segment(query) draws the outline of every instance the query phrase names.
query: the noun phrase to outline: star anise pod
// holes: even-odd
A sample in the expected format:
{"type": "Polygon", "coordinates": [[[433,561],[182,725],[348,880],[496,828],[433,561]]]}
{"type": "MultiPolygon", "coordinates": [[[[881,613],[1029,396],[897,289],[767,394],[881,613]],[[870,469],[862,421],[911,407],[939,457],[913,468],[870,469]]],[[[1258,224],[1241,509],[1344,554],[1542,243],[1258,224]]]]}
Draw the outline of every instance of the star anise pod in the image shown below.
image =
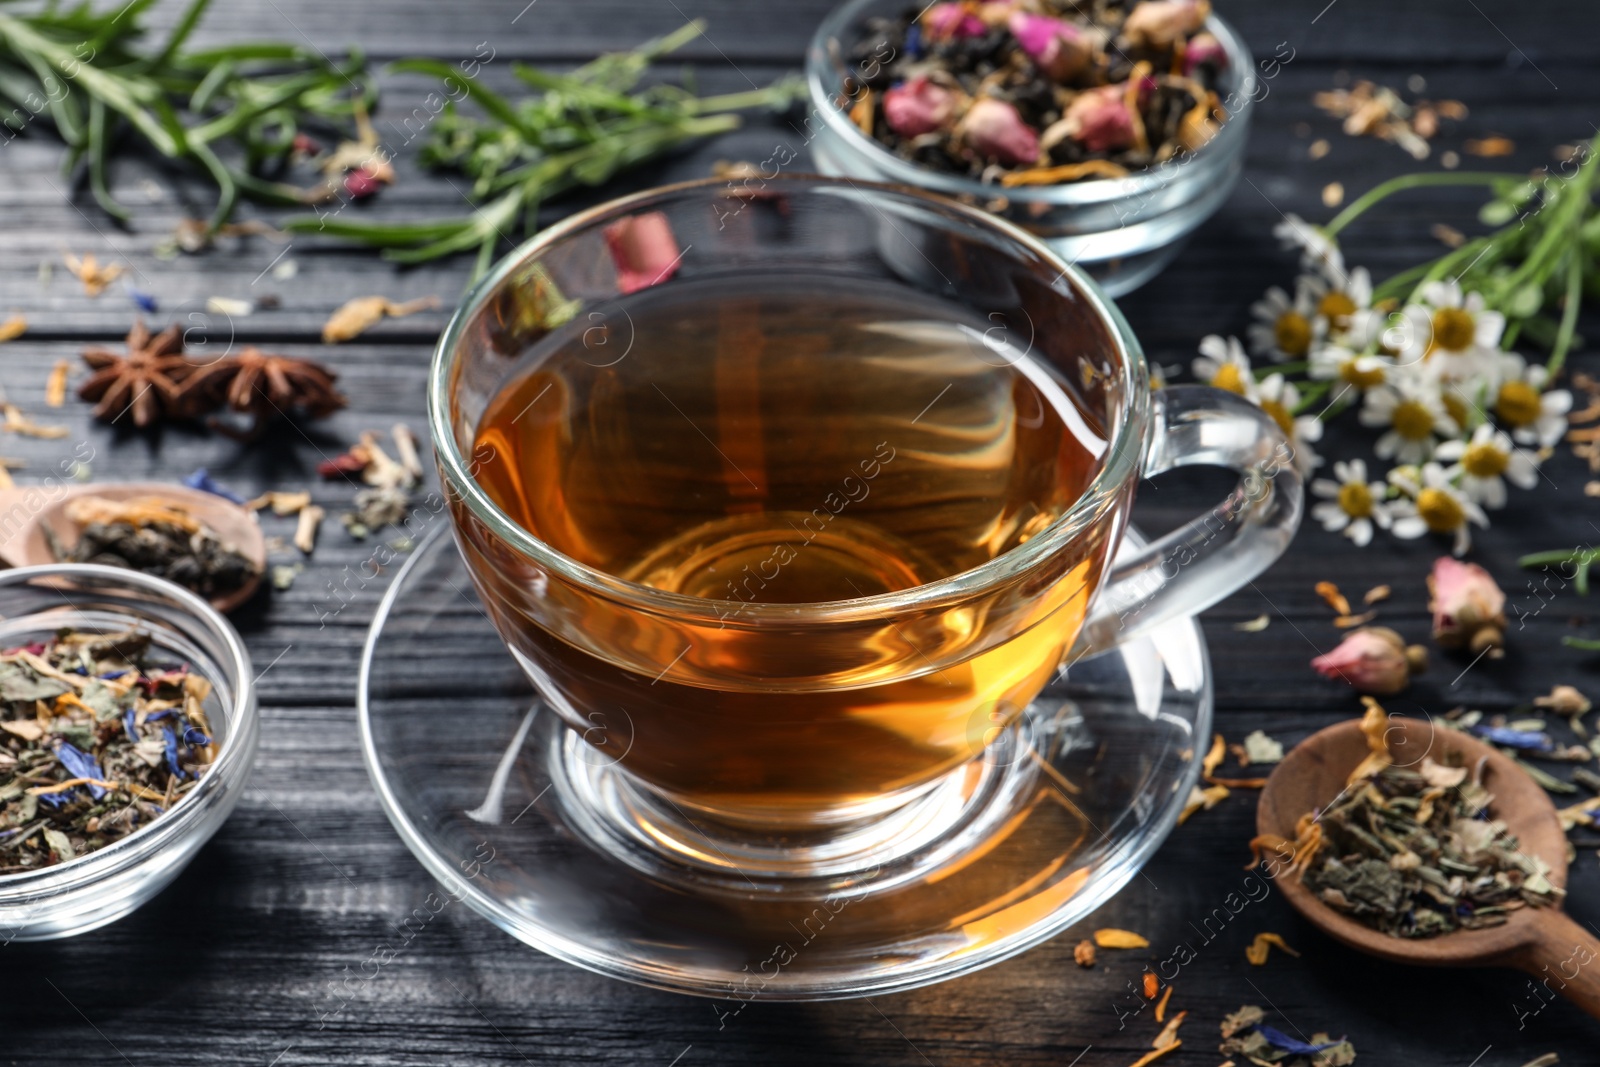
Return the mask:
{"type": "Polygon", "coordinates": [[[172,325],[153,337],[142,320],[136,320],[126,339],[126,356],[99,346],[84,349],[83,360],[95,371],[78,389],[79,398],[96,403],[94,417],[114,422],[131,409],[134,424],[144,428],[162,417],[184,417],[191,414],[186,407],[183,383],[194,367],[183,355],[183,339],[179,325],[172,325]]]}
{"type": "Polygon", "coordinates": [[[195,394],[198,403],[202,397],[212,400],[213,406],[224,404],[231,409],[254,416],[258,426],[276,416],[298,410],[318,419],[346,406],[346,398],[335,389],[336,374],[314,361],[264,352],[253,346],[247,346],[236,355],[224,357],[195,371],[184,387],[195,394]]]}

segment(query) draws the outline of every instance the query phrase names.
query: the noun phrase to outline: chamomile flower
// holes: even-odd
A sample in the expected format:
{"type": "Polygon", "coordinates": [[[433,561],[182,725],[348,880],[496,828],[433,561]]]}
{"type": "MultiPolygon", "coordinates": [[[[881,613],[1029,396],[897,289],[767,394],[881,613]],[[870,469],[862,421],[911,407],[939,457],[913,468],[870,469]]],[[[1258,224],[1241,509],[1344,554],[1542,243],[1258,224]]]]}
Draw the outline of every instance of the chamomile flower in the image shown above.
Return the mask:
{"type": "Polygon", "coordinates": [[[1191,368],[1195,378],[1208,385],[1234,393],[1252,400],[1256,399],[1257,389],[1250,361],[1237,338],[1231,336],[1225,339],[1218,335],[1209,335],[1200,342],[1199,349],[1201,356],[1192,362],[1191,368]]]}
{"type": "Polygon", "coordinates": [[[1335,462],[1332,469],[1336,479],[1315,479],[1311,485],[1313,495],[1324,499],[1312,507],[1312,514],[1329,532],[1341,532],[1355,544],[1363,547],[1372,541],[1374,525],[1388,530],[1392,521],[1386,501],[1387,486],[1382,482],[1367,482],[1367,469],[1363,459],[1346,462],[1335,462]]]}
{"type": "Polygon", "coordinates": [[[1393,459],[1403,464],[1418,464],[1432,455],[1436,436],[1445,438],[1454,437],[1460,432],[1458,426],[1446,411],[1438,386],[1420,375],[1414,373],[1397,375],[1383,386],[1367,391],[1359,418],[1362,425],[1374,428],[1389,427],[1374,445],[1374,454],[1381,459],[1393,459]]]}
{"type": "Polygon", "coordinates": [[[1453,555],[1462,556],[1470,547],[1470,525],[1488,527],[1488,518],[1481,508],[1451,483],[1444,469],[1438,463],[1428,462],[1418,470],[1397,469],[1390,472],[1390,481],[1402,490],[1407,498],[1391,503],[1392,531],[1398,537],[1409,539],[1430,533],[1453,536],[1453,555]]]}
{"type": "Polygon", "coordinates": [[[1290,442],[1295,467],[1305,477],[1323,461],[1310,446],[1322,437],[1323,425],[1320,419],[1310,415],[1295,416],[1294,412],[1299,405],[1300,399],[1298,389],[1280,373],[1274,373],[1258,384],[1256,402],[1278,425],[1290,442]]]}
{"type": "Polygon", "coordinates": [[[1462,492],[1470,499],[1490,509],[1504,508],[1507,496],[1505,479],[1523,489],[1532,489],[1538,480],[1538,460],[1531,452],[1515,447],[1509,434],[1485,422],[1478,426],[1471,438],[1447,441],[1435,450],[1435,459],[1453,464],[1445,473],[1452,479],[1459,479],[1462,492]]]}
{"type": "Polygon", "coordinates": [[[1335,397],[1348,390],[1363,392],[1384,385],[1394,367],[1394,360],[1386,356],[1364,353],[1336,344],[1325,344],[1314,349],[1310,355],[1308,373],[1311,378],[1341,382],[1341,387],[1335,390],[1335,397]]]}
{"type": "Polygon", "coordinates": [[[1323,286],[1310,276],[1303,276],[1297,281],[1293,299],[1280,287],[1274,286],[1268,289],[1263,299],[1253,304],[1250,310],[1255,321],[1248,327],[1247,335],[1252,353],[1279,361],[1305,359],[1318,337],[1314,320],[1316,308],[1323,286]]]}
{"type": "Polygon", "coordinates": [[[1452,280],[1431,283],[1422,290],[1422,303],[1408,306],[1403,310],[1404,326],[1396,333],[1403,333],[1401,359],[1405,363],[1429,362],[1431,370],[1442,380],[1455,381],[1471,378],[1490,378],[1498,376],[1501,359],[1498,346],[1506,325],[1502,313],[1485,309],[1483,295],[1475,291],[1464,295],[1458,283],[1452,280]]]}
{"type": "Polygon", "coordinates": [[[1319,271],[1328,277],[1337,279],[1345,276],[1343,256],[1336,242],[1321,229],[1308,223],[1298,215],[1287,214],[1283,221],[1274,227],[1273,233],[1282,243],[1284,247],[1301,250],[1303,267],[1319,271]]]}
{"type": "Polygon", "coordinates": [[[1359,322],[1363,322],[1371,311],[1372,285],[1369,271],[1364,267],[1355,267],[1346,276],[1330,278],[1318,287],[1314,322],[1322,324],[1322,334],[1337,336],[1348,334],[1359,322]]]}
{"type": "Polygon", "coordinates": [[[1545,390],[1550,375],[1544,365],[1528,365],[1517,353],[1506,353],[1502,365],[1504,376],[1495,393],[1492,408],[1496,420],[1511,431],[1512,436],[1518,443],[1551,448],[1567,431],[1567,415],[1572,406],[1572,394],[1564,389],[1545,390]]]}

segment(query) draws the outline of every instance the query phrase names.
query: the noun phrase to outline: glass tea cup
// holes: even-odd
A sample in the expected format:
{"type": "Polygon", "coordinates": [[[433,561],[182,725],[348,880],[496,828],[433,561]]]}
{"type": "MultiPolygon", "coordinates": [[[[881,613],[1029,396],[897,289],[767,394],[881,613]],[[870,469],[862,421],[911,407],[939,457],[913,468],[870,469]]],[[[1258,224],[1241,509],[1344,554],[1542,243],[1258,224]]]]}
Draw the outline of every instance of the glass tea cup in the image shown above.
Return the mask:
{"type": "Polygon", "coordinates": [[[1193,385],[1152,391],[1139,346],[1122,317],[1085,276],[1020,229],[974,208],[903,188],[801,176],[751,183],[692,182],[629,196],[569,218],[521,246],[472,291],[442,337],[429,378],[430,421],[457,543],[494,625],[550,710],[571,728],[556,774],[564,804],[601,844],[677,871],[737,873],[737,881],[862,877],[939,841],[1030,769],[1023,726],[1029,701],[1066,665],[1216,603],[1279,556],[1299,523],[1302,486],[1287,439],[1271,418],[1237,395],[1193,385]],[[1161,540],[1118,556],[1138,480],[1189,463],[1233,468],[1240,482],[1221,504],[1161,540]]]}

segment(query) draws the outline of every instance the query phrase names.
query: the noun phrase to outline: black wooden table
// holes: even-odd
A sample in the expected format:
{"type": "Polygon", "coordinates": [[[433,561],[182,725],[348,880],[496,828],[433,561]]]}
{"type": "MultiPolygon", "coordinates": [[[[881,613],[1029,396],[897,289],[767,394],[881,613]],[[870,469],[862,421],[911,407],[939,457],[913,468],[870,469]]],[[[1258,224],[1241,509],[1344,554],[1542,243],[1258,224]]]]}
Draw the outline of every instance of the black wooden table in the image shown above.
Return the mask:
{"type": "MultiPolygon", "coordinates": [[[[1243,1003],[1260,1003],[1285,1032],[1349,1034],[1364,1062],[1510,1067],[1552,1050],[1566,1063],[1597,1063],[1600,1025],[1557,1003],[1518,1025],[1528,983],[1510,972],[1423,972],[1372,963],[1316,935],[1273,893],[1208,942],[1195,928],[1241,882],[1254,797],[1239,794],[1176,831],[1147,871],[1080,930],[984,972],[914,993],[827,1004],[753,1006],[722,1030],[711,1004],[594,977],[524,947],[472,913],[448,908],[409,941],[396,925],[434,888],[382,815],[359,756],[354,705],[358,649],[389,574],[351,581],[372,551],[329,521],[317,552],[292,588],[263,597],[234,616],[261,673],[263,738],[251,788],[231,820],[174,885],[132,917],[76,940],[0,948],[0,1058],[15,1063],[675,1063],[1072,1064],[1123,1067],[1146,1051],[1155,1028],[1147,1017],[1118,1027],[1127,982],[1181,941],[1197,951],[1177,982],[1172,1008],[1190,1011],[1173,1064],[1216,1064],[1216,1022],[1243,1003]],[[1102,924],[1137,929],[1153,941],[1150,953],[1122,953],[1089,972],[1073,964],[1072,944],[1102,924]],[[1251,968],[1242,951],[1257,931],[1277,931],[1304,954],[1251,968]],[[378,951],[404,945],[385,967],[364,966],[378,951]]],[[[92,444],[96,479],[180,478],[201,464],[242,493],[309,485],[332,516],[349,507],[349,487],[316,481],[313,468],[370,428],[422,424],[424,373],[443,312],[396,321],[335,350],[316,343],[321,322],[353,295],[458,297],[467,263],[398,272],[368,254],[295,243],[296,277],[281,280],[269,269],[284,248],[259,239],[230,240],[209,255],[162,261],[152,251],[181,218],[210,210],[203,191],[153,167],[119,167],[115,190],[140,210],[132,232],[64,196],[56,143],[29,135],[0,148],[0,311],[26,314],[29,335],[0,349],[0,383],[27,412],[71,426],[67,441],[0,439],[0,453],[29,460],[18,481],[38,477],[79,439],[92,444]],[[260,343],[336,366],[352,408],[301,433],[286,427],[252,448],[183,428],[144,434],[92,424],[81,402],[48,412],[42,398],[49,367],[91,342],[117,342],[128,329],[133,308],[118,290],[91,301],[59,266],[46,284],[39,269],[68,250],[122,263],[163,305],[157,321],[184,321],[214,345],[260,343]],[[234,320],[204,311],[207,297],[252,298],[278,294],[282,308],[234,320]]],[[[1435,151],[1493,132],[1516,139],[1508,169],[1547,164],[1552,146],[1592,137],[1600,112],[1594,7],[1584,0],[1508,3],[1497,0],[1220,0],[1258,55],[1284,55],[1255,118],[1245,183],[1164,275],[1121,303],[1154,361],[1187,364],[1204,333],[1243,332],[1249,302],[1293,270],[1269,232],[1284,211],[1323,219],[1322,186],[1341,180],[1352,195],[1413,165],[1394,145],[1344,137],[1310,98],[1348,76],[1398,85],[1420,74],[1431,96],[1464,99],[1473,112],[1435,151]],[[1312,161],[1307,148],[1323,136],[1333,151],[1312,161]]],[[[464,3],[218,2],[204,27],[206,40],[281,37],[335,50],[356,41],[378,62],[416,53],[463,59],[485,40],[497,51],[486,82],[509,87],[511,59],[569,64],[707,16],[710,33],[684,51],[703,91],[738,90],[793,69],[830,0],[505,0],[464,3]]],[[[1288,743],[1359,709],[1348,689],[1315,679],[1306,661],[1339,639],[1312,584],[1329,577],[1351,592],[1392,584],[1382,621],[1422,640],[1428,628],[1423,574],[1440,545],[1384,539],[1363,551],[1309,523],[1279,566],[1204,617],[1216,671],[1219,727],[1233,741],[1257,727],[1288,743]],[[1265,632],[1238,632],[1233,624],[1267,613],[1265,632]]],[[[1498,663],[1442,662],[1391,709],[1420,714],[1462,704],[1497,712],[1566,681],[1600,695],[1600,663],[1559,645],[1591,606],[1567,591],[1545,604],[1513,567],[1519,552],[1592,541],[1600,508],[1582,492],[1588,471],[1561,448],[1542,482],[1477,538],[1473,556],[1496,572],[1514,604],[1510,656],[1498,663]]],[[[1416,196],[1379,211],[1349,235],[1349,255],[1382,277],[1437,252],[1430,224],[1473,225],[1476,192],[1416,196]]],[[[758,160],[796,136],[777,119],[757,119],[735,134],[614,183],[607,194],[705,174],[714,160],[758,160]]],[[[362,211],[396,217],[460,210],[459,184],[418,172],[402,148],[399,183],[362,211]]],[[[1222,491],[1220,481],[1160,480],[1141,498],[1140,522],[1167,528],[1222,491]]],[[[422,78],[386,76],[379,130],[390,140],[432,87],[422,78]]],[[[1592,845],[1576,859],[1569,908],[1580,921],[1600,924],[1600,871],[1592,845]]],[[[1325,452],[1360,455],[1360,441],[1333,438],[1325,452]]],[[[270,533],[289,534],[291,521],[267,519],[270,533]]]]}

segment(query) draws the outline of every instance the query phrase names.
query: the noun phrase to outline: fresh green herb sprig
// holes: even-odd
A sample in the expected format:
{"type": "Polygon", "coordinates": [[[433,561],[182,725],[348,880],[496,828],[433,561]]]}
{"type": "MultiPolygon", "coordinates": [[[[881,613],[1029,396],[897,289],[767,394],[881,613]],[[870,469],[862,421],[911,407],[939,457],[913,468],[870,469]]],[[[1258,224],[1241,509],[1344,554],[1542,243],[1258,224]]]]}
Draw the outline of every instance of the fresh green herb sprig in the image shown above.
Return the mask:
{"type": "Polygon", "coordinates": [[[476,248],[475,278],[487,269],[502,239],[510,241],[514,231],[534,232],[538,209],[549,199],[576,188],[603,184],[615,175],[696,139],[730,130],[740,125],[739,111],[763,107],[782,109],[802,92],[797,79],[783,79],[764,89],[702,98],[677,85],[636,86],[653,60],[678,49],[704,32],[699,20],[629,52],[604,55],[568,74],[557,74],[516,63],[513,74],[536,94],[514,102],[436,59],[410,59],[394,63],[393,69],[435,76],[458,84],[483,113],[482,117],[463,116],[450,100],[439,113],[419,157],[425,165],[462,172],[473,181],[470,196],[482,206],[468,215],[407,223],[308,216],[291,219],[284,225],[292,232],[321,233],[383,248],[388,259],[403,263],[418,263],[476,248]]]}
{"type": "Polygon", "coordinates": [[[230,219],[240,194],[272,203],[301,205],[321,194],[277,180],[304,125],[343,127],[359,108],[370,111],[376,103],[376,87],[354,49],[343,63],[330,62],[319,53],[287,43],[259,42],[186,52],[185,44],[202,18],[211,0],[192,0],[164,43],[153,50],[140,47],[144,32],[140,18],[155,0],[134,0],[99,12],[85,2],[65,10],[53,1],[31,14],[0,14],[0,122],[11,131],[25,130],[37,117],[48,120],[68,147],[63,172],[86,175],[92,195],[105,212],[125,222],[132,213],[110,195],[107,171],[111,156],[124,140],[139,140],[165,157],[194,164],[217,186],[218,201],[209,223],[213,230],[230,219]]]}

